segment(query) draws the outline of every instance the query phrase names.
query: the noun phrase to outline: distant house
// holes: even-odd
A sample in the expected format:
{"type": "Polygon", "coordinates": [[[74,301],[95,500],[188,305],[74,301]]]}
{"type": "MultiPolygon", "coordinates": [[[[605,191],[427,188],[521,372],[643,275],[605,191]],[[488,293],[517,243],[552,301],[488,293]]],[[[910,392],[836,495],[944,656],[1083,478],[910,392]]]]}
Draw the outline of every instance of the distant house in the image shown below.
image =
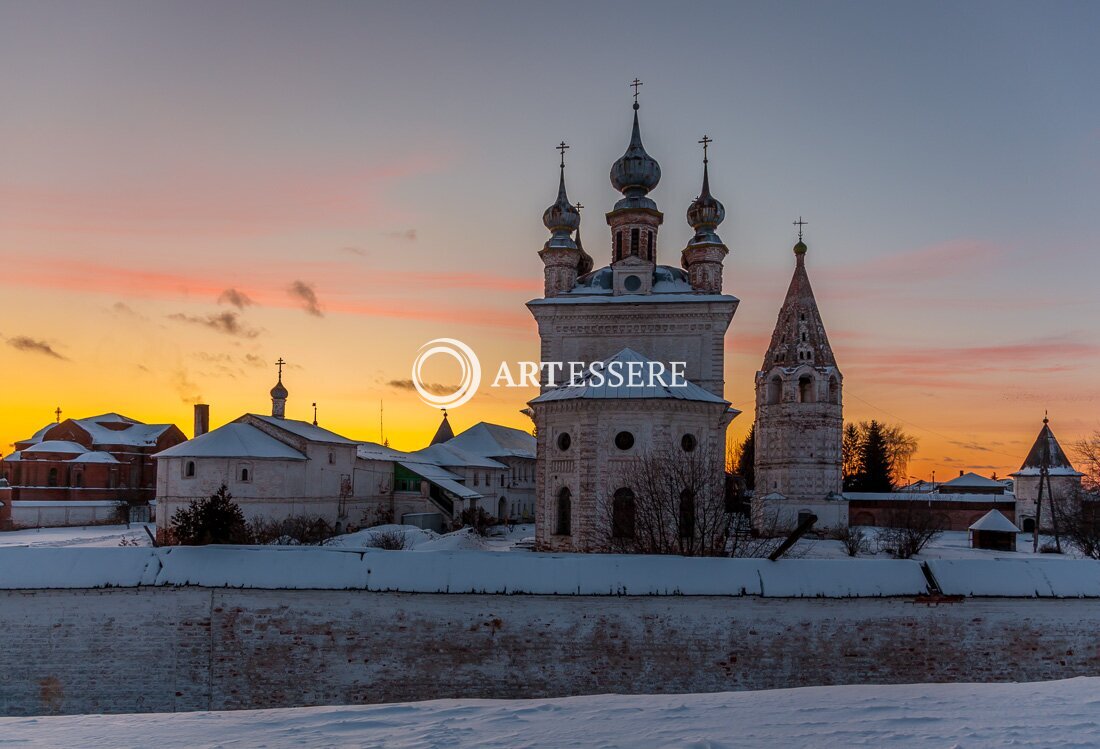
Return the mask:
{"type": "Polygon", "coordinates": [[[153,454],[186,441],[186,437],[177,426],[169,424],[147,424],[117,413],[107,413],[87,418],[67,419],[45,426],[29,438],[15,443],[15,451],[0,460],[0,477],[10,484],[10,527],[81,525],[115,521],[119,503],[146,507],[155,496],[157,469],[153,454]]]}
{"type": "Polygon", "coordinates": [[[320,516],[334,523],[346,524],[353,515],[357,525],[363,507],[356,507],[352,481],[359,443],[305,421],[246,413],[234,421],[188,441],[158,453],[157,518],[158,534],[169,528],[174,512],[196,499],[211,496],[224,483],[247,518],[279,519],[291,516],[320,516]]]}
{"type": "Polygon", "coordinates": [[[941,494],[968,494],[991,495],[1006,495],[1006,487],[1003,482],[982,476],[973,472],[966,472],[960,471],[959,476],[949,481],[943,482],[936,486],[935,491],[941,494]]]}

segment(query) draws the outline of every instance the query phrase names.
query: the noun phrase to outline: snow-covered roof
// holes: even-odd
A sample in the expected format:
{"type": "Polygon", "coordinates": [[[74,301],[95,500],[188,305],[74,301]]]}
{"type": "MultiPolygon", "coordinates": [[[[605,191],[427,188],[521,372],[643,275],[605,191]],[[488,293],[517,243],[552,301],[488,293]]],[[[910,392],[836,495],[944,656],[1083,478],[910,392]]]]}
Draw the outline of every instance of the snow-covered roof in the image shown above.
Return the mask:
{"type": "MultiPolygon", "coordinates": [[[[164,432],[174,426],[170,424],[146,424],[114,412],[110,412],[91,417],[69,419],[68,421],[82,429],[90,436],[93,446],[106,445],[137,446],[153,446],[164,432]],[[122,428],[113,428],[108,424],[118,425],[122,428]]],[[[27,442],[36,444],[42,442],[49,431],[59,425],[51,422],[37,431],[27,442]]]]}
{"type": "Polygon", "coordinates": [[[62,440],[46,440],[26,448],[21,452],[28,453],[47,452],[68,454],[66,453],[82,454],[87,452],[87,448],[80,444],[75,442],[62,440]]]}
{"type": "Polygon", "coordinates": [[[459,476],[435,464],[409,461],[398,461],[398,464],[445,490],[463,498],[477,498],[483,496],[479,493],[458,482],[459,476]]]}
{"type": "Polygon", "coordinates": [[[970,526],[968,530],[975,531],[992,531],[1014,533],[1020,532],[1019,528],[1009,520],[1006,516],[996,509],[992,509],[970,526]]]}
{"type": "Polygon", "coordinates": [[[1048,419],[1044,418],[1042,428],[1018,472],[1011,475],[1040,475],[1041,470],[1045,465],[1048,469],[1048,475],[1079,476],[1084,474],[1075,471],[1049,426],[1048,419]]]}
{"type": "Polygon", "coordinates": [[[409,454],[411,459],[443,466],[501,469],[507,469],[507,466],[491,458],[474,454],[460,448],[452,446],[448,443],[438,443],[409,454]]]}
{"type": "Polygon", "coordinates": [[[114,456],[107,452],[103,451],[90,451],[78,456],[69,461],[75,463],[105,463],[110,464],[119,462],[114,456]]]}
{"type": "Polygon", "coordinates": [[[568,304],[635,304],[658,303],[695,302],[739,302],[738,298],[730,295],[720,294],[676,293],[634,294],[611,295],[607,294],[576,294],[569,293],[553,297],[535,299],[527,302],[527,306],[559,305],[568,304]]]}
{"type": "Polygon", "coordinates": [[[1013,494],[977,493],[930,493],[908,492],[855,492],[845,491],[842,496],[849,501],[883,501],[942,502],[1006,503],[1013,503],[1017,500],[1013,494]]]}
{"type": "Polygon", "coordinates": [[[988,478],[972,472],[967,472],[951,480],[940,483],[938,487],[965,488],[987,488],[1004,489],[1005,485],[1002,482],[988,478]]]}
{"type": "Polygon", "coordinates": [[[159,458],[192,457],[200,458],[209,457],[267,459],[305,460],[307,456],[251,425],[237,422],[232,422],[195,438],[157,453],[154,457],[159,458]]]}
{"type": "Polygon", "coordinates": [[[398,461],[409,458],[409,453],[391,448],[381,444],[370,442],[358,443],[357,450],[357,457],[366,460],[398,461]]]}
{"type": "Polygon", "coordinates": [[[355,441],[305,421],[289,419],[282,419],[271,416],[248,414],[249,416],[260,420],[310,441],[327,443],[346,444],[360,444],[355,441]]]}
{"type": "Polygon", "coordinates": [[[3,458],[3,461],[13,462],[17,462],[21,460],[21,451],[14,451],[3,458]]]}
{"type": "Polygon", "coordinates": [[[488,457],[512,457],[535,458],[537,440],[534,436],[522,430],[485,422],[480,422],[461,433],[445,443],[449,447],[456,447],[468,453],[488,457]]]}
{"type": "MultiPolygon", "coordinates": [[[[674,399],[705,402],[729,405],[727,401],[689,381],[681,386],[631,384],[628,368],[632,363],[642,364],[643,379],[648,377],[648,367],[653,361],[630,348],[625,348],[604,361],[602,372],[587,371],[578,384],[563,386],[549,390],[533,399],[532,403],[577,399],[674,399]],[[623,375],[621,384],[612,384],[613,379],[609,373],[613,368],[613,363],[619,363],[623,375]]],[[[670,376],[666,371],[665,378],[669,380],[670,376]]]]}

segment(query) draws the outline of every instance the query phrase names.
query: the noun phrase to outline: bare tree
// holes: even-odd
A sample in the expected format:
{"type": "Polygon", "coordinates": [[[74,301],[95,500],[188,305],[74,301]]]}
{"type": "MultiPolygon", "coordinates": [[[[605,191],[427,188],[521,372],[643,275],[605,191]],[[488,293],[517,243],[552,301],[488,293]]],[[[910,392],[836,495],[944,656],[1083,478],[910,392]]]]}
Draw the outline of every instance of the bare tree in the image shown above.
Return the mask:
{"type": "Polygon", "coordinates": [[[365,546],[387,550],[404,550],[407,546],[407,539],[404,531],[399,529],[387,531],[381,531],[373,533],[367,541],[365,546]]]}
{"type": "Polygon", "coordinates": [[[1069,494],[1050,504],[1062,537],[1080,553],[1093,559],[1100,559],[1100,493],[1081,489],[1069,494]]]}
{"type": "Polygon", "coordinates": [[[1073,444],[1073,449],[1078,459],[1077,468],[1084,474],[1082,482],[1086,489],[1092,492],[1100,492],[1100,431],[1096,431],[1073,444]]]}
{"type": "Polygon", "coordinates": [[[689,556],[720,556],[725,554],[731,531],[731,516],[726,510],[726,485],[722,462],[708,443],[698,443],[685,450],[685,445],[661,444],[623,463],[614,471],[602,496],[601,531],[607,537],[609,550],[623,553],[674,554],[689,556]]]}
{"type": "Polygon", "coordinates": [[[882,550],[889,551],[895,558],[908,559],[917,554],[931,541],[942,533],[945,527],[944,519],[924,502],[919,500],[904,499],[896,503],[894,508],[887,513],[885,520],[885,527],[880,528],[878,535],[879,545],[882,550]]]}
{"type": "Polygon", "coordinates": [[[839,525],[824,532],[825,537],[840,540],[848,556],[855,557],[862,553],[867,553],[871,549],[870,538],[866,531],[862,528],[849,525],[839,525]]]}

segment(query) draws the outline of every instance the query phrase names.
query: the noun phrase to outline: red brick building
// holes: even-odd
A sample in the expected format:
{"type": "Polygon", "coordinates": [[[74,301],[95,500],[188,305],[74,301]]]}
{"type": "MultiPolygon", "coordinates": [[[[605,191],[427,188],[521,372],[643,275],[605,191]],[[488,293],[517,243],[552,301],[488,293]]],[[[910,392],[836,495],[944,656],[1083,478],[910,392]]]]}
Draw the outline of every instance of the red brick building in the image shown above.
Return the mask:
{"type": "Polygon", "coordinates": [[[182,431],[172,424],[145,424],[114,412],[83,419],[69,419],[43,427],[30,438],[15,443],[15,451],[0,461],[0,478],[6,479],[11,488],[0,499],[7,506],[0,511],[0,522],[6,519],[8,527],[67,524],[71,520],[78,524],[103,520],[106,513],[94,509],[104,503],[124,501],[132,505],[146,504],[155,497],[156,464],[151,455],[187,440],[182,431]],[[50,521],[41,520],[44,509],[49,510],[50,521]],[[86,508],[85,512],[71,512],[79,507],[86,508]],[[67,507],[56,503],[73,503],[67,507]]]}

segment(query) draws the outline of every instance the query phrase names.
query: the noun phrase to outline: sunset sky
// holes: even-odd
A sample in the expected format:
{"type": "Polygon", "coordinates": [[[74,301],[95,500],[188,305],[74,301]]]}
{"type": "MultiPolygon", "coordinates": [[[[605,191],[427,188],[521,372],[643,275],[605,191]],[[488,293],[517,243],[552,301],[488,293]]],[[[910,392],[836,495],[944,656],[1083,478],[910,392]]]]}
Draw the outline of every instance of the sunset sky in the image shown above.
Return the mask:
{"type": "MultiPolygon", "coordinates": [[[[542,294],[542,212],[556,197],[558,142],[566,139],[569,196],[586,204],[581,233],[598,266],[610,261],[610,239],[602,216],[616,200],[607,172],[629,141],[631,78],[640,77],[643,139],[665,175],[652,196],[665,213],[659,261],[674,266],[691,233],[683,213],[700,188],[699,137],[711,136],[711,190],[727,206],[725,290],[742,300],[727,338],[726,397],[745,412],[730,428],[741,437],[752,423],[752,385],[792,270],[793,219],[805,216],[809,271],[845,383],[845,418],[897,422],[921,440],[913,476],[945,478],[964,468],[1001,475],[1018,468],[1047,408],[1063,445],[1100,427],[1100,247],[1099,3],[709,3],[25,2],[0,2],[0,450],[49,422],[56,407],[75,417],[111,411],[191,430],[191,403],[210,402],[215,426],[248,411],[267,412],[277,357],[287,359],[288,416],[310,420],[316,400],[322,425],[352,437],[378,441],[380,402],[392,446],[412,450],[427,443],[440,417],[403,384],[420,344],[443,335],[469,342],[485,365],[538,357],[537,332],[523,302],[542,294]]],[[[520,410],[533,392],[486,389],[451,415],[456,431],[484,419],[528,429],[520,410]]],[[[434,379],[445,385],[458,375],[435,359],[434,379]]]]}

